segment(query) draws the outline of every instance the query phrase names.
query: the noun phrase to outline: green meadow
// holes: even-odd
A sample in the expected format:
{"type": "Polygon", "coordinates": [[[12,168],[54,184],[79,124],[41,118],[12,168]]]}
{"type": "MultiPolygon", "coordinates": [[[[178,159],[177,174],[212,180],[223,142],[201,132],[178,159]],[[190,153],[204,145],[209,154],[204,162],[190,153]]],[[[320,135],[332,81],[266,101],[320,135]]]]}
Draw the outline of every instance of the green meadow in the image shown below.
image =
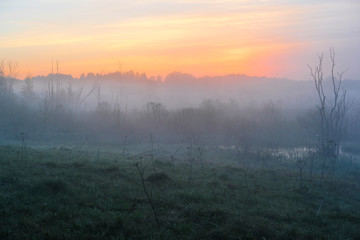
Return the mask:
{"type": "Polygon", "coordinates": [[[243,154],[233,149],[206,147],[178,146],[170,145],[147,145],[129,146],[125,148],[110,146],[97,147],[89,146],[72,147],[52,146],[23,147],[14,145],[4,145],[0,147],[0,239],[7,239],[270,239],[360,239],[360,165],[357,159],[345,156],[338,159],[339,165],[333,175],[330,168],[321,176],[321,160],[314,154],[308,153],[292,155],[292,159],[280,154],[272,154],[266,150],[243,154]]]}

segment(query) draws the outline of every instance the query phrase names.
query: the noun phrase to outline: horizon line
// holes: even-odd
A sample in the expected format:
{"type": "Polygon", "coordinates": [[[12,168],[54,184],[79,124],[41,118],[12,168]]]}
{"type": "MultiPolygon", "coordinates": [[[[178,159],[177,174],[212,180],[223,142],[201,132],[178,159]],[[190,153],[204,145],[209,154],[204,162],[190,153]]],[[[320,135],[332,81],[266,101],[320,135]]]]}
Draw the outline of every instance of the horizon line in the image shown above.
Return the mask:
{"type": "MultiPolygon", "coordinates": [[[[196,79],[211,78],[218,78],[234,76],[253,78],[279,79],[283,80],[300,81],[308,81],[312,79],[308,79],[298,80],[286,77],[280,77],[260,75],[250,75],[243,73],[235,73],[208,75],[196,75],[188,72],[184,72],[176,70],[170,72],[164,75],[159,75],[161,74],[155,75],[149,74],[144,71],[142,72],[134,70],[122,71],[116,70],[118,71],[106,72],[88,72],[80,74],[80,76],[76,76],[76,74],[66,73],[58,72],[60,73],[51,73],[51,72],[46,75],[38,74],[33,76],[30,72],[30,76],[26,76],[23,78],[19,78],[15,77],[14,79],[23,81],[28,78],[32,79],[34,78],[56,76],[56,75],[63,76],[70,76],[74,79],[80,79],[90,77],[89,75],[100,76],[104,77],[108,75],[119,74],[127,74],[132,73],[136,76],[140,76],[144,75],[148,80],[155,81],[159,81],[158,78],[162,83],[167,78],[173,74],[186,75],[196,79]]],[[[347,80],[353,80],[351,79],[344,79],[347,80]]]]}

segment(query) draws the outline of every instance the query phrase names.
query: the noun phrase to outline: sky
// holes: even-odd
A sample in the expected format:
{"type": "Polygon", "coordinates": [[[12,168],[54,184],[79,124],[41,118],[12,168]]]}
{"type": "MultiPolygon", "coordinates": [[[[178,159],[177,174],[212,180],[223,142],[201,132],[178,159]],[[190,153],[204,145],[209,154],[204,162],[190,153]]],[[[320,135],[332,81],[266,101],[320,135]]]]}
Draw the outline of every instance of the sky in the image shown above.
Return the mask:
{"type": "Polygon", "coordinates": [[[174,71],[189,73],[196,76],[238,74],[306,80],[310,79],[308,65],[317,65],[319,54],[324,53],[325,65],[329,64],[329,48],[334,47],[336,54],[336,68],[339,72],[346,71],[345,78],[360,80],[360,0],[319,0],[315,1],[303,0],[135,0],[0,0],[0,60],[18,62],[19,78],[31,75],[46,75],[52,72],[52,63],[58,61],[59,72],[77,77],[87,72],[102,73],[132,70],[136,72],[165,76],[174,71]]]}

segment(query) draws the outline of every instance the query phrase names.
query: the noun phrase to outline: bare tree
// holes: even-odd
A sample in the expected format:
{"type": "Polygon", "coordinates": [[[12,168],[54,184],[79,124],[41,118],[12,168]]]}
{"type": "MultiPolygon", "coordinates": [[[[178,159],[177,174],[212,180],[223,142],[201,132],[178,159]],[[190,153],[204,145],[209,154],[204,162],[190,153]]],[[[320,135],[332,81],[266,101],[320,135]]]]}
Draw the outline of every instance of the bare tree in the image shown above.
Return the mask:
{"type": "Polygon", "coordinates": [[[18,74],[19,73],[18,68],[18,63],[11,60],[7,60],[6,65],[3,59],[0,63],[0,93],[8,95],[12,94],[14,81],[18,74]]]}
{"type": "Polygon", "coordinates": [[[7,86],[7,90],[8,94],[11,94],[13,91],[13,87],[14,81],[18,74],[19,73],[18,68],[18,63],[11,60],[10,60],[8,61],[7,62],[8,71],[7,76],[8,82],[7,86]]]}
{"type": "Polygon", "coordinates": [[[24,81],[24,84],[21,90],[21,93],[26,101],[30,101],[30,102],[34,99],[35,95],[33,83],[31,74],[29,73],[28,72],[24,81]]]}
{"type": "Polygon", "coordinates": [[[5,93],[6,89],[6,82],[5,71],[5,67],[4,60],[1,60],[0,63],[0,95],[4,93],[5,93]]]}
{"type": "Polygon", "coordinates": [[[319,137],[320,149],[319,148],[321,154],[324,159],[322,172],[322,176],[325,169],[326,159],[333,159],[333,167],[335,164],[335,160],[338,156],[341,143],[345,130],[346,114],[350,106],[346,98],[346,91],[342,88],[344,72],[339,73],[335,73],[335,52],[333,48],[330,48],[331,71],[330,82],[330,91],[328,91],[324,85],[325,81],[323,74],[323,53],[319,57],[319,62],[317,66],[313,67],[309,66],[310,72],[315,84],[315,87],[318,98],[318,102],[317,107],[320,119],[320,133],[319,137]]]}

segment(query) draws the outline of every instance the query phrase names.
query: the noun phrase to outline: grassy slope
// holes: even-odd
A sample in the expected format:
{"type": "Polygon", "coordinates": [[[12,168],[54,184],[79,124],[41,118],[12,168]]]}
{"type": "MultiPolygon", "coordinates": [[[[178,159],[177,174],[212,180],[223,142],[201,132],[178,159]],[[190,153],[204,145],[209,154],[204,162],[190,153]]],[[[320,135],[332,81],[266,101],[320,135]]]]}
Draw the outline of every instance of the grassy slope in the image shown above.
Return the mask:
{"type": "Polygon", "coordinates": [[[171,161],[167,158],[150,160],[150,157],[122,158],[122,152],[103,148],[97,158],[96,150],[92,154],[47,148],[40,149],[27,149],[26,159],[20,157],[21,148],[4,146],[0,150],[0,239],[360,239],[360,190],[358,165],[351,167],[346,178],[337,178],[334,183],[324,181],[322,185],[306,183],[304,190],[299,190],[298,171],[267,168],[256,168],[223,159],[205,161],[204,166],[197,162],[191,165],[186,161],[171,161]],[[145,185],[151,199],[159,221],[155,221],[154,214],[144,191],[140,176],[134,163],[138,162],[144,171],[145,185]]]}

